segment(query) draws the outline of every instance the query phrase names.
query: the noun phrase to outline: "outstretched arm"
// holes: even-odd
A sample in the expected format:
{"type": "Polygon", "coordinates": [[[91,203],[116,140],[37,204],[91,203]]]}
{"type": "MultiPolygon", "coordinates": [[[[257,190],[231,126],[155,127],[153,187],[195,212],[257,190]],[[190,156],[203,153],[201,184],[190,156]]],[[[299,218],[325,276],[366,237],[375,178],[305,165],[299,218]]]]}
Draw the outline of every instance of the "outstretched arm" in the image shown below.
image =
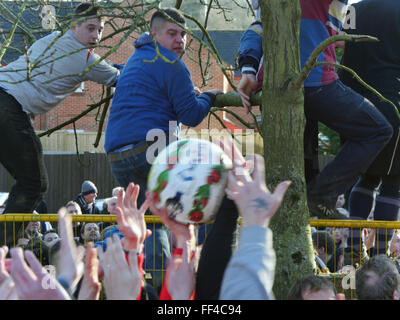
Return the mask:
{"type": "Polygon", "coordinates": [[[148,207],[148,201],[145,201],[140,208],[137,208],[137,200],[140,189],[139,185],[135,185],[134,183],[130,183],[127,188],[125,193],[123,189],[119,191],[117,203],[117,217],[118,227],[124,236],[123,245],[125,250],[134,250],[140,253],[143,249],[144,240],[151,235],[151,231],[147,230],[144,215],[148,207]]]}
{"type": "Polygon", "coordinates": [[[17,294],[20,300],[69,300],[71,299],[69,295],[55,278],[54,275],[48,273],[43,267],[31,251],[24,251],[20,248],[14,248],[10,251],[12,258],[11,275],[14,281],[17,294]],[[25,261],[26,258],[27,264],[25,261]]]}
{"type": "Polygon", "coordinates": [[[0,300],[18,300],[18,295],[17,295],[14,282],[8,271],[11,266],[11,259],[6,259],[8,251],[8,246],[4,246],[0,248],[0,300]]]}
{"type": "Polygon", "coordinates": [[[160,294],[160,300],[167,300],[172,299],[175,300],[187,300],[192,298],[195,287],[195,259],[193,254],[195,251],[196,245],[196,240],[193,225],[188,225],[177,222],[169,217],[166,207],[159,209],[156,206],[149,192],[147,192],[146,196],[149,203],[149,207],[152,213],[158,216],[165,225],[169,228],[176,238],[177,248],[173,253],[170,263],[167,269],[163,287],[160,294]]]}
{"type": "Polygon", "coordinates": [[[221,290],[220,299],[273,299],[272,289],[275,266],[275,253],[272,246],[272,234],[268,227],[270,220],[280,206],[284,195],[290,184],[289,180],[279,184],[273,193],[268,190],[265,181],[264,158],[256,154],[253,173],[252,177],[248,171],[242,171],[242,175],[234,175],[235,170],[229,172],[227,194],[236,204],[242,218],[242,222],[240,234],[239,247],[237,251],[233,256],[225,272],[221,290]]]}
{"type": "Polygon", "coordinates": [[[101,248],[98,252],[100,258],[100,262],[104,271],[104,278],[103,282],[107,300],[136,300],[139,295],[141,287],[141,274],[138,265],[137,252],[133,249],[128,252],[128,262],[127,260],[119,236],[115,233],[112,239],[110,237],[106,239],[107,245],[107,249],[104,254],[101,248]]]}

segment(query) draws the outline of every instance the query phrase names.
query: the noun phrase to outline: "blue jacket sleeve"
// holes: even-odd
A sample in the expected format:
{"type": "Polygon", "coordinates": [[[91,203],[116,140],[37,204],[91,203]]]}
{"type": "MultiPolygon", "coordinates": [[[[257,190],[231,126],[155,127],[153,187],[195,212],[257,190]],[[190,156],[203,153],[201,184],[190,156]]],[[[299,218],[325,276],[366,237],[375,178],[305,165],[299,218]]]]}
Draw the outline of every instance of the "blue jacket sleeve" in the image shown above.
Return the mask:
{"type": "Polygon", "coordinates": [[[212,97],[206,94],[200,94],[197,98],[189,71],[181,61],[170,66],[171,70],[167,74],[167,82],[168,98],[177,116],[179,122],[187,126],[194,127],[201,123],[208,113],[212,104],[212,97]]]}
{"type": "Polygon", "coordinates": [[[262,42],[262,34],[261,36],[262,27],[260,22],[255,22],[245,31],[241,38],[240,43],[238,61],[240,70],[244,64],[249,64],[253,66],[257,71],[263,53],[262,42]]]}
{"type": "Polygon", "coordinates": [[[114,63],[113,66],[119,70],[122,70],[124,67],[125,66],[120,64],[114,63]]]}

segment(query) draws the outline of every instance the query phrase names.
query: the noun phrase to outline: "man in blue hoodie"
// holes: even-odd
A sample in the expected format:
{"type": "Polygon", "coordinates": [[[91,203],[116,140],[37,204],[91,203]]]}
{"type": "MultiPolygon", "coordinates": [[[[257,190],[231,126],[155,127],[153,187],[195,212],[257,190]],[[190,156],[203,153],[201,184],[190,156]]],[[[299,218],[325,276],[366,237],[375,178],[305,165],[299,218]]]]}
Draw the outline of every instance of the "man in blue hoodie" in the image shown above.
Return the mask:
{"type": "MultiPolygon", "coordinates": [[[[222,91],[215,89],[196,95],[189,71],[180,58],[184,52],[186,40],[185,20],[182,14],[176,9],[162,9],[153,14],[150,24],[152,34],[144,33],[134,42],[135,50],[127,62],[116,87],[106,130],[105,143],[105,148],[112,173],[120,185],[126,188],[131,181],[140,186],[140,192],[138,198],[138,207],[144,202],[147,185],[147,177],[151,167],[150,157],[156,155],[147,150],[151,143],[157,143],[159,152],[168,144],[177,139],[181,124],[192,127],[197,126],[207,115],[216,95],[222,91]]],[[[170,256],[169,242],[167,233],[161,224],[156,224],[152,231],[152,236],[146,240],[146,262],[145,269],[161,270],[170,256]],[[160,252],[163,247],[164,257],[160,252]]],[[[152,273],[157,288],[162,285],[161,273],[154,271],[152,273]]]]}

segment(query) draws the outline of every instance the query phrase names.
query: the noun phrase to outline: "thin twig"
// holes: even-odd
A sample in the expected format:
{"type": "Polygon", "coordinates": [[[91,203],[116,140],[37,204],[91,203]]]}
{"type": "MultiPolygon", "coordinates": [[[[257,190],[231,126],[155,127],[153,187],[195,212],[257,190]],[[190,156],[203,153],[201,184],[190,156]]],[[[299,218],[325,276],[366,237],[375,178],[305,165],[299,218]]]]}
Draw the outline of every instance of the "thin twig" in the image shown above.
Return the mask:
{"type": "Polygon", "coordinates": [[[97,108],[107,101],[108,99],[112,99],[113,95],[111,94],[112,95],[108,96],[96,103],[91,105],[85,110],[78,115],[48,130],[42,133],[38,134],[39,137],[45,136],[45,135],[49,136],[54,132],[72,123],[74,123],[81,118],[93,110],[97,108]]]}
{"type": "Polygon", "coordinates": [[[304,81],[306,80],[312,69],[316,67],[316,63],[318,58],[323,51],[328,47],[334,43],[341,41],[352,42],[379,41],[380,40],[376,38],[368,35],[350,35],[345,34],[341,35],[338,35],[330,37],[325,40],[318,45],[313,51],[305,64],[296,81],[294,82],[293,87],[295,90],[299,90],[303,85],[304,81]]]}
{"type": "Polygon", "coordinates": [[[315,66],[326,66],[324,65],[333,66],[342,69],[352,74],[355,79],[363,86],[374,94],[383,102],[385,102],[391,104],[396,111],[396,113],[400,115],[400,114],[395,104],[390,100],[386,98],[380,93],[375,89],[364,81],[354,70],[350,68],[340,64],[331,63],[327,62],[319,62],[315,64],[317,65],[315,66]]]}
{"type": "MultiPolygon", "coordinates": [[[[93,145],[96,149],[98,147],[100,139],[101,139],[102,132],[105,121],[106,116],[110,105],[111,99],[109,99],[105,101],[101,116],[99,123],[96,139],[93,145]]],[[[111,94],[111,88],[109,87],[107,87],[106,94],[108,96],[112,95],[111,94]]]]}

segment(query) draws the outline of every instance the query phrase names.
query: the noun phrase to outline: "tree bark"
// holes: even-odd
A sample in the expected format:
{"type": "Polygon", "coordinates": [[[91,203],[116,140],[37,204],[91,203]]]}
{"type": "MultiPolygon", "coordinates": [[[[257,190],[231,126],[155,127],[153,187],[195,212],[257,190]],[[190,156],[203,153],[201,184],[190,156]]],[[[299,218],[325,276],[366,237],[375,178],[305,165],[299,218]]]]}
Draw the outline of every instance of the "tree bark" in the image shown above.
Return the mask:
{"type": "Polygon", "coordinates": [[[315,266],[309,221],[309,215],[306,203],[306,186],[304,176],[304,161],[303,138],[305,121],[304,114],[304,98],[302,88],[298,91],[294,87],[294,82],[301,71],[299,41],[299,37],[301,10],[299,0],[281,0],[277,1],[260,1],[263,26],[264,76],[262,106],[262,127],[264,143],[264,153],[268,186],[272,191],[280,181],[291,180],[292,182],[281,207],[271,221],[270,226],[274,235],[273,239],[277,260],[274,287],[274,294],[277,299],[286,299],[289,289],[297,279],[313,272],[315,266]]]}

